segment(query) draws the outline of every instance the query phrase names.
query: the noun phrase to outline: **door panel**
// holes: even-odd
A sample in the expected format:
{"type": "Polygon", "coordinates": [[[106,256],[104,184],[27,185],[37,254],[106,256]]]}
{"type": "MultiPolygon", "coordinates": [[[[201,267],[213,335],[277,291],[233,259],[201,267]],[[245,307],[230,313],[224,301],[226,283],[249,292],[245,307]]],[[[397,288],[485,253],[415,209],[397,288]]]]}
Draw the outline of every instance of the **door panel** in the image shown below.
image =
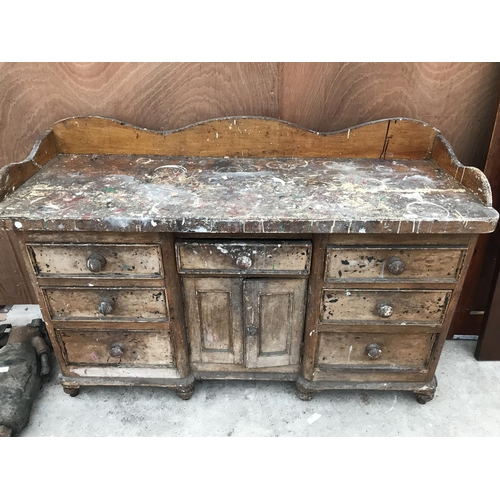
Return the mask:
{"type": "Polygon", "coordinates": [[[300,346],[302,337],[305,309],[305,297],[307,280],[299,279],[258,279],[254,280],[245,280],[243,286],[243,302],[245,323],[246,368],[272,367],[298,364],[300,359],[300,346]]]}
{"type": "Polygon", "coordinates": [[[185,277],[183,280],[189,341],[191,346],[191,358],[193,362],[206,363],[243,364],[242,299],[241,291],[242,285],[242,279],[218,278],[197,278],[185,277]]]}

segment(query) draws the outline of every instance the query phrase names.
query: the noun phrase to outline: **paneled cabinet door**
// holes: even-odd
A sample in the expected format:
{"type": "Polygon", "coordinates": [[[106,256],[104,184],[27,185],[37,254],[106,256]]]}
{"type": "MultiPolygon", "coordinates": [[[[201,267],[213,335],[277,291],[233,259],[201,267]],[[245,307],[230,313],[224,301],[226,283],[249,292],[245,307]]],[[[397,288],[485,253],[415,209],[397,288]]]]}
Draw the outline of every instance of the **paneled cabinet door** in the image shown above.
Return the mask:
{"type": "Polygon", "coordinates": [[[251,368],[272,367],[298,364],[300,360],[300,348],[303,330],[305,309],[305,297],[307,280],[301,279],[248,279],[243,282],[243,297],[246,359],[246,367],[251,368]]]}
{"type": "Polygon", "coordinates": [[[196,363],[243,364],[242,292],[242,280],[238,278],[204,278],[184,277],[183,282],[188,332],[191,349],[191,361],[196,363]]]}
{"type": "Polygon", "coordinates": [[[183,284],[185,297],[187,325],[191,351],[191,362],[196,363],[232,364],[243,365],[247,368],[274,367],[299,364],[300,360],[300,348],[303,332],[307,279],[272,279],[206,278],[184,277],[183,284]]]}

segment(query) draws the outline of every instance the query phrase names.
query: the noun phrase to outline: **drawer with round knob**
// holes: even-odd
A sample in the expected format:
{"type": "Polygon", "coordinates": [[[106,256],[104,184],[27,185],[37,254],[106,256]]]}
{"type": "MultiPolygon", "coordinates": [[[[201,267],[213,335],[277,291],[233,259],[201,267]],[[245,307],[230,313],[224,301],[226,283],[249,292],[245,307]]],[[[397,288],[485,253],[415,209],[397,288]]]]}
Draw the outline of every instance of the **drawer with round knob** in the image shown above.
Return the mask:
{"type": "Polygon", "coordinates": [[[423,333],[415,334],[369,333],[340,333],[320,332],[316,362],[316,366],[321,370],[328,370],[328,368],[352,368],[423,369],[428,363],[436,335],[423,333]]]}
{"type": "Polygon", "coordinates": [[[452,292],[448,290],[413,290],[369,289],[327,289],[323,290],[321,314],[321,323],[329,323],[398,324],[402,325],[411,324],[439,325],[443,323],[448,303],[452,292]]]}
{"type": "Polygon", "coordinates": [[[263,274],[309,274],[312,245],[310,241],[281,241],[277,242],[261,241],[195,241],[181,240],[176,242],[176,254],[179,273],[184,274],[250,274],[254,273],[263,274]]]}
{"type": "Polygon", "coordinates": [[[67,364],[72,365],[128,365],[132,366],[151,365],[160,365],[173,366],[172,348],[170,331],[164,330],[147,331],[139,330],[88,330],[56,329],[56,334],[62,346],[63,355],[67,364]]]}
{"type": "Polygon", "coordinates": [[[412,282],[457,282],[460,273],[466,252],[466,247],[372,247],[368,246],[358,247],[339,247],[327,246],[327,252],[325,274],[325,281],[330,282],[348,281],[371,282],[383,281],[412,282]]]}
{"type": "Polygon", "coordinates": [[[118,245],[96,244],[37,244],[31,243],[27,245],[32,264],[37,275],[43,277],[55,277],[59,276],[70,277],[103,277],[126,276],[137,278],[157,278],[163,276],[163,269],[161,263],[161,254],[159,245],[140,245],[128,244],[118,245]]]}
{"type": "Polygon", "coordinates": [[[95,287],[81,288],[77,287],[65,288],[52,288],[48,287],[41,289],[50,313],[53,320],[94,320],[117,321],[153,321],[157,320],[164,321],[168,318],[168,310],[164,289],[136,288],[105,288],[95,287]]]}

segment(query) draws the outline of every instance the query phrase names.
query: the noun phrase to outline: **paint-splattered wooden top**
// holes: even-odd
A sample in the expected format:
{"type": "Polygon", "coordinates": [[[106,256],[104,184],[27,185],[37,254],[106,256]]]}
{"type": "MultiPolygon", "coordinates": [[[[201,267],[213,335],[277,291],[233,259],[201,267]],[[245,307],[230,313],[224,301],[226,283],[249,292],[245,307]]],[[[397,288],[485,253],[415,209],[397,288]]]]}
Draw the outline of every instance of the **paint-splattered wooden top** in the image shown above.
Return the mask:
{"type": "Polygon", "coordinates": [[[254,233],[477,233],[493,231],[499,214],[493,208],[486,206],[469,190],[430,159],[406,159],[250,158],[191,156],[57,154],[0,204],[0,215],[7,229],[46,230],[166,231],[185,232],[254,233]]]}
{"type": "Polygon", "coordinates": [[[461,164],[440,132],[424,122],[403,118],[374,121],[337,132],[322,133],[308,130],[280,120],[258,117],[230,117],[206,121],[172,131],[151,131],[111,119],[99,117],[73,117],[59,121],[41,137],[26,160],[0,168],[0,229],[66,231],[77,230],[242,233],[475,233],[492,232],[499,214],[491,208],[492,198],[489,183],[481,170],[461,164]]]}

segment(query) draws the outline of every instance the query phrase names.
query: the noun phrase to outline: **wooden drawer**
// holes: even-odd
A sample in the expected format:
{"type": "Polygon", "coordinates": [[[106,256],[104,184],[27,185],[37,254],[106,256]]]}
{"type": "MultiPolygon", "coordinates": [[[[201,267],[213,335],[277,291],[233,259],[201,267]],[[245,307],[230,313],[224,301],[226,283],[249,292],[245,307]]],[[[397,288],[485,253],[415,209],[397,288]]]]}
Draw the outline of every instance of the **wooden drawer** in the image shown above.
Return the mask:
{"type": "Polygon", "coordinates": [[[180,241],[176,242],[176,254],[179,273],[202,274],[250,274],[254,273],[265,274],[300,274],[305,275],[309,274],[311,250],[311,241],[281,241],[277,242],[245,241],[180,241]]]}
{"type": "Polygon", "coordinates": [[[321,370],[344,368],[356,369],[361,368],[394,369],[425,369],[428,363],[436,335],[432,334],[349,333],[332,333],[320,332],[316,362],[316,366],[321,370]]]}
{"type": "Polygon", "coordinates": [[[95,331],[56,329],[56,334],[63,347],[63,355],[67,364],[72,365],[128,365],[132,366],[151,365],[162,365],[173,366],[172,344],[170,331],[166,330],[147,331],[143,330],[103,330],[95,331]]]}
{"type": "Polygon", "coordinates": [[[94,276],[108,277],[119,276],[147,277],[154,278],[163,276],[163,271],[161,263],[161,253],[159,245],[136,245],[130,244],[118,245],[96,244],[31,244],[26,245],[36,274],[40,276],[79,276],[83,277],[94,276]]]}
{"type": "Polygon", "coordinates": [[[168,319],[168,312],[165,294],[163,289],[105,288],[94,287],[90,288],[41,288],[50,313],[53,320],[104,320],[109,321],[146,320],[150,321],[168,319]]]}
{"type": "Polygon", "coordinates": [[[438,281],[457,282],[466,252],[466,247],[339,247],[327,246],[325,281],[404,281],[427,282],[438,281]]]}
{"type": "Polygon", "coordinates": [[[442,290],[421,290],[361,289],[323,289],[321,317],[321,322],[328,323],[403,324],[417,324],[438,325],[443,322],[450,297],[452,291],[442,290]]]}

